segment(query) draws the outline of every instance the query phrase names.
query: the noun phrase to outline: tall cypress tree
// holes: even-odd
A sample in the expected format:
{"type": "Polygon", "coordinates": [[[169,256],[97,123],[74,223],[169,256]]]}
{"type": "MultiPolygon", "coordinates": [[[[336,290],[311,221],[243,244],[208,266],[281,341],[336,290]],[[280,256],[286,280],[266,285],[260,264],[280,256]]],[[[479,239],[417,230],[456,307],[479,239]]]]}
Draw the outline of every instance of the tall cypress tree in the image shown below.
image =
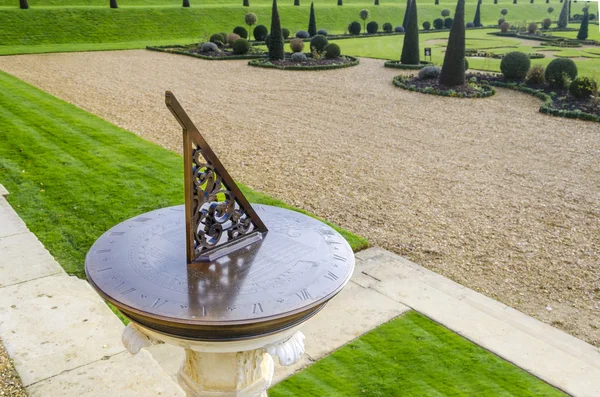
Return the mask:
{"type": "Polygon", "coordinates": [[[589,13],[589,7],[585,7],[583,11],[584,11],[583,17],[577,37],[580,40],[586,40],[588,37],[588,33],[589,13]]]}
{"type": "Polygon", "coordinates": [[[183,2],[182,6],[187,8],[190,7],[190,3],[189,0],[183,0],[183,2]]]}
{"type": "Polygon", "coordinates": [[[315,15],[314,6],[314,2],[311,2],[310,17],[309,21],[308,32],[311,37],[316,35],[317,33],[317,28],[315,15]]]}
{"type": "Polygon", "coordinates": [[[28,9],[29,7],[28,1],[26,0],[20,0],[20,9],[28,9]]]}
{"type": "Polygon", "coordinates": [[[118,8],[117,0],[110,0],[110,8],[114,9],[118,8]]]}
{"type": "Polygon", "coordinates": [[[449,87],[461,85],[465,84],[465,27],[464,16],[465,0],[458,0],[455,12],[454,21],[452,25],[446,50],[443,64],[439,80],[440,84],[449,87]]]}
{"type": "Polygon", "coordinates": [[[400,60],[402,64],[409,64],[416,65],[420,64],[419,38],[418,35],[418,21],[416,0],[411,0],[409,7],[408,25],[405,29],[405,33],[401,57],[400,60]]]}
{"type": "Polygon", "coordinates": [[[243,6],[245,7],[249,7],[249,0],[243,0],[243,6]]]}
{"type": "Polygon", "coordinates": [[[476,11],[473,23],[475,27],[480,27],[482,26],[481,21],[481,13],[480,8],[481,2],[479,1],[477,5],[476,11]]]}
{"type": "Polygon", "coordinates": [[[379,0],[375,0],[374,3],[375,6],[378,6],[379,4],[379,0]]]}
{"type": "Polygon", "coordinates": [[[568,22],[570,22],[572,18],[571,17],[571,0],[569,0],[568,3],[568,22]]]}
{"type": "Polygon", "coordinates": [[[294,6],[300,6],[300,0],[294,0],[294,6]]]}
{"type": "Polygon", "coordinates": [[[411,0],[407,0],[406,8],[404,16],[402,25],[405,29],[406,30],[409,18],[409,9],[411,4],[411,0]]]}
{"type": "Polygon", "coordinates": [[[343,4],[343,0],[338,0],[337,4],[338,6],[342,6],[343,4]]]}
{"type": "Polygon", "coordinates": [[[568,6],[568,2],[564,0],[560,15],[558,20],[557,25],[559,28],[563,28],[567,27],[568,23],[568,12],[567,10],[568,6]]]}
{"type": "Polygon", "coordinates": [[[273,0],[271,25],[270,34],[269,56],[270,60],[284,60],[284,41],[281,26],[280,19],[277,6],[277,0],[273,0]]]}

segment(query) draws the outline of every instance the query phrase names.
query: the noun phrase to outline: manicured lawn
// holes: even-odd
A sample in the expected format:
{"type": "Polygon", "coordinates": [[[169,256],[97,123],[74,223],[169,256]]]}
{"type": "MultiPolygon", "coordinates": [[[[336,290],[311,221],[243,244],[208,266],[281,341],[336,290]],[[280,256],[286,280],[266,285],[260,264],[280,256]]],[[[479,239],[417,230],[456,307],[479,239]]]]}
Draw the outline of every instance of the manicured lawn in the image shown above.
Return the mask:
{"type": "MultiPolygon", "coordinates": [[[[415,312],[409,312],[401,317],[379,327],[274,387],[269,392],[269,397],[348,396],[389,397],[393,396],[412,397],[447,397],[462,396],[493,397],[564,396],[566,395],[518,368],[415,312]]],[[[311,344],[319,341],[306,341],[311,344]]]]}
{"type": "MultiPolygon", "coordinates": [[[[183,203],[183,162],[180,156],[140,138],[76,107],[60,100],[0,71],[0,181],[10,192],[8,200],[28,226],[69,274],[84,278],[84,258],[90,246],[105,231],[116,224],[135,215],[159,208],[183,203]]],[[[283,203],[240,184],[243,191],[251,202],[288,207],[283,203]]],[[[339,229],[355,250],[365,247],[367,241],[348,232],[339,229]]]]}
{"type": "MultiPolygon", "coordinates": [[[[191,1],[192,7],[186,10],[180,6],[181,2],[173,0],[122,0],[119,9],[109,9],[107,0],[30,0],[31,8],[27,10],[17,9],[17,0],[0,0],[0,19],[2,23],[0,38],[0,54],[14,54],[32,52],[26,46],[36,46],[44,52],[102,49],[144,48],[148,43],[161,44],[170,39],[171,43],[197,41],[213,33],[221,31],[230,32],[237,25],[243,25],[243,15],[250,10],[258,15],[259,23],[270,27],[270,0],[251,0],[251,7],[242,7],[242,0],[218,2],[214,0],[197,2],[191,1]]],[[[344,6],[338,7],[335,0],[316,0],[317,26],[333,33],[343,33],[350,22],[357,20],[360,9],[367,8],[371,11],[371,20],[377,21],[381,27],[385,21],[395,25],[402,24],[406,0],[384,0],[380,6],[374,6],[371,1],[355,0],[346,0],[344,6]]],[[[541,21],[546,15],[547,4],[539,2],[535,4],[523,3],[515,5],[509,0],[500,0],[498,5],[486,4],[482,6],[482,20],[484,24],[495,24],[503,7],[509,9],[508,20],[529,21],[541,21]]],[[[280,2],[281,24],[294,32],[301,29],[307,29],[310,1],[302,0],[302,6],[294,7],[292,1],[280,2]]],[[[431,1],[419,3],[419,21],[433,21],[445,7],[454,11],[455,3],[451,0],[442,0],[440,6],[431,1]]],[[[470,1],[466,8],[467,20],[473,19],[476,3],[470,1]]],[[[573,3],[573,13],[579,13],[584,3],[573,3]]],[[[553,5],[558,8],[559,2],[553,5]]]]}

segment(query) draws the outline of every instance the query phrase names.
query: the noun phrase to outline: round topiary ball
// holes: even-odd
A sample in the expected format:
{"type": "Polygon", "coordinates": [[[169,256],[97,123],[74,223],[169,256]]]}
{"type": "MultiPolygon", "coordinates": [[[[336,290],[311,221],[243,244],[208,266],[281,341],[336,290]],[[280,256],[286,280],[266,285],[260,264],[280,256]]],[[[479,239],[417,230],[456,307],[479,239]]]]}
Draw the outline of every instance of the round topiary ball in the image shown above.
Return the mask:
{"type": "Polygon", "coordinates": [[[529,24],[527,29],[529,34],[535,34],[538,28],[538,27],[537,23],[533,22],[529,24]]]}
{"type": "Polygon", "coordinates": [[[296,53],[297,52],[302,52],[304,48],[304,42],[302,39],[298,38],[295,38],[290,40],[290,45],[292,52],[296,53]]]}
{"type": "Polygon", "coordinates": [[[296,52],[292,54],[289,59],[294,62],[303,62],[308,60],[307,56],[304,53],[300,52],[296,52]]]}
{"type": "Polygon", "coordinates": [[[401,33],[405,32],[405,30],[403,26],[396,26],[394,29],[395,32],[397,33],[401,33]]]}
{"type": "Polygon", "coordinates": [[[234,33],[230,33],[229,35],[228,33],[226,40],[228,45],[229,43],[230,47],[237,39],[241,38],[238,34],[234,33]]]}
{"type": "Polygon", "coordinates": [[[248,53],[250,48],[250,44],[246,39],[240,38],[233,42],[232,47],[233,53],[239,55],[247,54],[248,53]]]}
{"type": "Polygon", "coordinates": [[[236,26],[233,30],[233,33],[237,34],[241,37],[239,38],[247,39],[248,37],[248,32],[244,27],[240,26],[236,26]]]}
{"type": "Polygon", "coordinates": [[[466,24],[466,28],[474,28],[474,23],[472,22],[467,22],[466,24]]]}
{"type": "Polygon", "coordinates": [[[222,45],[225,44],[226,40],[220,33],[216,33],[216,34],[211,35],[209,41],[218,45],[222,45]]]}
{"type": "Polygon", "coordinates": [[[422,80],[429,79],[438,79],[441,72],[441,68],[436,66],[427,66],[423,68],[418,72],[418,79],[422,80]]]}
{"type": "Polygon", "coordinates": [[[302,30],[298,30],[295,35],[297,39],[298,38],[305,39],[310,37],[310,34],[306,31],[302,30]]]}
{"type": "Polygon", "coordinates": [[[531,62],[529,58],[525,53],[519,52],[510,52],[503,57],[500,66],[501,71],[505,78],[510,79],[514,79],[521,80],[526,77],[531,65],[531,62]]]}
{"type": "Polygon", "coordinates": [[[378,32],[379,26],[377,22],[376,21],[372,21],[368,23],[366,27],[367,33],[372,34],[374,34],[378,32]]]}
{"type": "Polygon", "coordinates": [[[205,42],[207,43],[203,43],[200,48],[200,52],[206,53],[207,52],[218,52],[219,50],[218,45],[212,42],[205,42]]]}
{"type": "Polygon", "coordinates": [[[393,27],[391,23],[387,22],[385,23],[384,23],[382,27],[383,31],[387,33],[391,33],[393,31],[393,27]]]}
{"type": "Polygon", "coordinates": [[[452,27],[453,20],[454,19],[449,17],[444,19],[444,28],[449,29],[452,27]]]}
{"type": "Polygon", "coordinates": [[[579,99],[587,99],[592,95],[597,93],[598,89],[597,83],[593,80],[587,77],[578,77],[572,81],[569,87],[569,92],[575,97],[579,99]]]}
{"type": "Polygon", "coordinates": [[[290,35],[290,33],[289,29],[285,28],[282,28],[282,35],[284,39],[288,39],[290,35]]]}
{"type": "Polygon", "coordinates": [[[430,30],[431,27],[431,23],[428,21],[424,21],[422,25],[424,30],[430,30]]]}
{"type": "Polygon", "coordinates": [[[558,88],[566,87],[569,80],[573,80],[577,76],[578,72],[575,62],[568,58],[556,58],[550,62],[546,68],[545,74],[545,78],[551,87],[558,88]]]}
{"type": "Polygon", "coordinates": [[[325,57],[329,59],[337,58],[341,55],[341,51],[340,46],[334,43],[330,43],[324,48],[325,56],[325,57]]]}
{"type": "Polygon", "coordinates": [[[433,22],[433,25],[436,30],[440,30],[443,29],[444,25],[444,20],[440,18],[436,18],[433,22]]]}
{"type": "Polygon", "coordinates": [[[265,40],[267,35],[268,35],[268,30],[266,26],[262,25],[257,25],[259,26],[256,26],[253,32],[254,37],[256,41],[263,41],[265,40]]]}
{"type": "Polygon", "coordinates": [[[325,47],[328,43],[328,41],[326,37],[321,35],[316,35],[311,39],[310,43],[310,47],[311,51],[315,51],[318,53],[322,53],[325,47]]]}
{"type": "Polygon", "coordinates": [[[361,31],[362,27],[360,23],[356,21],[353,22],[348,25],[348,29],[349,33],[355,35],[359,35],[361,31]]]}
{"type": "Polygon", "coordinates": [[[505,21],[505,19],[503,18],[499,18],[498,21],[498,26],[502,25],[505,21]]]}
{"type": "Polygon", "coordinates": [[[328,32],[324,29],[319,29],[317,32],[318,35],[327,36],[328,34],[328,32]]]}

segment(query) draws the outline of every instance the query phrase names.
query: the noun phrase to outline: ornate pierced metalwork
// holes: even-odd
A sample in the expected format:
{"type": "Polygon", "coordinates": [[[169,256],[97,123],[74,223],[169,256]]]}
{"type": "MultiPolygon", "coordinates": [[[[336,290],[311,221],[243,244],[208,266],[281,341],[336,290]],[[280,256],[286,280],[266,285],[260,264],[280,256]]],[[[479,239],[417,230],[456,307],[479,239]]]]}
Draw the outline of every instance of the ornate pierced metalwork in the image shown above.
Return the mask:
{"type": "Polygon", "coordinates": [[[167,91],[165,103],[183,128],[185,187],[185,204],[187,259],[188,263],[210,261],[261,239],[268,230],[249,203],[172,93],[167,91]]]}

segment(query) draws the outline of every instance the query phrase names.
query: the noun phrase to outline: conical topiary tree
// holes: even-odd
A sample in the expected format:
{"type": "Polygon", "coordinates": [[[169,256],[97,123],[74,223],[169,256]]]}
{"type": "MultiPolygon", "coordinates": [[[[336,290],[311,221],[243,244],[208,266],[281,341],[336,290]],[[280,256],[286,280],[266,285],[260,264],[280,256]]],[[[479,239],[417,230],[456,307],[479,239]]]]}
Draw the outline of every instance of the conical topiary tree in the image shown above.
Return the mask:
{"type": "Polygon", "coordinates": [[[473,22],[473,23],[475,27],[480,27],[482,26],[481,21],[481,12],[480,10],[481,2],[478,2],[475,15],[473,22]]]}
{"type": "Polygon", "coordinates": [[[243,6],[245,7],[249,7],[249,0],[243,0],[243,6]]]}
{"type": "Polygon", "coordinates": [[[189,0],[183,0],[183,2],[182,6],[188,8],[186,7],[190,7],[190,3],[189,0]]]}
{"type": "Polygon", "coordinates": [[[26,0],[21,0],[19,1],[20,5],[20,9],[28,9],[29,7],[28,1],[26,0]]]}
{"type": "Polygon", "coordinates": [[[110,0],[109,5],[111,9],[115,9],[118,8],[117,0],[110,0]]]}
{"type": "Polygon", "coordinates": [[[284,60],[284,41],[281,27],[280,18],[278,12],[277,4],[277,0],[273,0],[272,11],[271,25],[270,34],[269,57],[270,60],[284,60]]]}
{"type": "Polygon", "coordinates": [[[409,9],[411,2],[411,0],[407,0],[405,12],[402,25],[405,29],[406,30],[408,22],[409,16],[409,9]]]}
{"type": "Polygon", "coordinates": [[[563,28],[567,27],[568,23],[568,9],[567,11],[568,6],[568,2],[564,0],[560,15],[558,20],[557,25],[559,28],[563,28]]]}
{"type": "Polygon", "coordinates": [[[379,0],[375,0],[374,3],[375,6],[378,6],[379,4],[379,0]]]}
{"type": "Polygon", "coordinates": [[[300,0],[294,0],[294,6],[300,6],[300,0]]]}
{"type": "Polygon", "coordinates": [[[577,37],[580,40],[586,40],[588,37],[589,11],[589,7],[585,7],[583,10],[584,12],[583,17],[577,37]]]}
{"type": "Polygon", "coordinates": [[[439,84],[450,87],[465,84],[465,27],[464,16],[465,0],[458,0],[455,13],[454,21],[452,25],[446,50],[443,64],[439,80],[439,84]]]}
{"type": "Polygon", "coordinates": [[[343,4],[343,0],[338,0],[337,4],[338,6],[342,6],[343,4]]]}
{"type": "Polygon", "coordinates": [[[568,3],[568,9],[567,7],[568,15],[568,22],[570,22],[572,18],[571,17],[571,0],[569,0],[568,3]]]}
{"type": "Polygon", "coordinates": [[[403,44],[402,52],[400,60],[402,64],[409,64],[416,65],[420,64],[419,38],[418,35],[418,21],[416,0],[412,0],[409,4],[408,12],[409,14],[407,25],[405,28],[405,34],[403,44]]]}
{"type": "Polygon", "coordinates": [[[314,6],[314,2],[311,2],[310,16],[309,21],[308,32],[311,37],[315,36],[317,33],[317,28],[315,15],[314,6]]]}

